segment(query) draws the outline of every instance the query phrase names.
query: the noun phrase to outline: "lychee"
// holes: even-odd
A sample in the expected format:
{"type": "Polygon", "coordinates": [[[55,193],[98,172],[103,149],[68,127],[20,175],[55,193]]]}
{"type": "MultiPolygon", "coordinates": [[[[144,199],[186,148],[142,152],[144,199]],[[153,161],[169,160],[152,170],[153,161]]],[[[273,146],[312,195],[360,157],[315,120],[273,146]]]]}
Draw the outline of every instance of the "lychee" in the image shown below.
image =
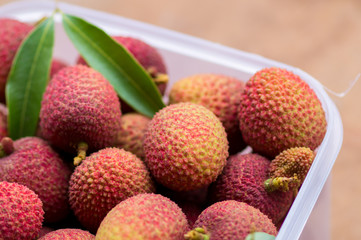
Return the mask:
{"type": "Polygon", "coordinates": [[[116,205],[120,202],[132,196],[142,193],[149,193],[155,191],[154,185],[147,168],[143,162],[133,154],[122,149],[114,148],[106,148],[92,154],[85,159],[75,170],[70,178],[69,195],[69,200],[74,213],[84,227],[92,232],[96,232],[99,225],[108,212],[116,205]]]}
{"type": "Polygon", "coordinates": [[[5,240],[23,240],[36,239],[41,228],[43,219],[44,212],[42,208],[42,203],[39,197],[30,189],[20,184],[3,181],[0,184],[0,204],[1,208],[0,215],[0,239],[5,240]]]}
{"type": "Polygon", "coordinates": [[[269,217],[276,224],[285,216],[293,200],[293,195],[292,191],[287,192],[277,191],[270,193],[267,192],[264,187],[264,182],[269,176],[269,168],[271,161],[260,155],[251,153],[242,155],[240,154],[231,156],[228,160],[223,172],[211,186],[209,190],[209,199],[213,202],[228,200],[235,200],[246,203],[258,209],[269,217]]]}
{"type": "Polygon", "coordinates": [[[246,146],[244,142],[239,128],[238,111],[240,103],[240,95],[244,88],[244,83],[236,78],[219,74],[197,74],[182,79],[176,82],[172,87],[169,94],[169,103],[172,104],[182,102],[191,102],[202,105],[212,111],[221,121],[226,131],[230,148],[230,154],[234,154],[242,150],[246,146]]]}
{"type": "Polygon", "coordinates": [[[5,87],[8,75],[10,71],[11,66],[16,53],[23,40],[33,28],[32,26],[14,19],[6,18],[0,18],[0,79],[0,102],[5,102],[5,87]]]}
{"type": "Polygon", "coordinates": [[[228,143],[225,130],[219,119],[208,109],[200,105],[192,103],[179,103],[168,106],[157,112],[148,125],[145,135],[144,142],[145,161],[155,179],[160,183],[166,187],[176,191],[186,191],[204,187],[214,181],[221,172],[226,162],[228,155],[228,143]]]}
{"type": "Polygon", "coordinates": [[[68,183],[70,175],[70,170],[54,150],[50,147],[48,143],[37,137],[27,137],[16,140],[13,144],[11,139],[6,137],[1,140],[1,149],[5,152],[1,154],[7,156],[0,158],[0,180],[22,184],[26,186],[37,194],[43,203],[43,207],[45,212],[45,222],[56,222],[65,218],[69,211],[68,199],[67,197],[68,183]]]}
{"type": "Polygon", "coordinates": [[[217,240],[222,240],[245,239],[248,234],[252,232],[263,232],[276,236],[277,232],[276,228],[272,222],[267,216],[257,209],[245,203],[232,200],[218,202],[210,206],[202,212],[195,223],[193,230],[185,234],[185,239],[190,240],[208,239],[217,240]]]}
{"type": "Polygon", "coordinates": [[[303,182],[313,162],[315,155],[311,149],[303,147],[295,147],[282,151],[271,163],[269,169],[269,178],[265,182],[265,186],[266,190],[270,192],[277,190],[289,191],[289,189],[297,190],[303,182]]]}
{"type": "Polygon", "coordinates": [[[121,202],[112,209],[103,220],[96,234],[96,240],[113,240],[124,239],[143,240],[150,239],[175,240],[184,240],[183,236],[188,229],[187,219],[181,209],[175,203],[159,194],[139,194],[121,202]]]}
{"type": "Polygon", "coordinates": [[[95,236],[87,231],[79,229],[59,229],[54,231],[53,231],[40,238],[39,240],[94,240],[95,238],[95,236]]]}
{"type": "Polygon", "coordinates": [[[85,156],[85,150],[93,152],[106,147],[112,146],[115,142],[118,133],[120,129],[120,119],[121,113],[119,100],[117,94],[114,89],[106,79],[98,72],[86,66],[80,65],[64,67],[52,78],[44,93],[40,113],[40,129],[41,135],[56,147],[67,152],[72,153],[78,152],[80,157],[76,161],[77,165],[85,156]]]}
{"type": "Polygon", "coordinates": [[[121,124],[121,129],[118,134],[117,140],[115,146],[123,149],[127,151],[131,152],[139,157],[139,158],[144,159],[143,140],[146,128],[151,119],[143,115],[136,113],[128,113],[121,116],[120,120],[121,124]]]}
{"type": "Polygon", "coordinates": [[[320,101],[315,93],[306,82],[302,80],[299,76],[285,69],[273,67],[263,69],[255,73],[246,83],[245,89],[242,93],[239,114],[240,128],[245,142],[251,146],[254,151],[270,158],[273,158],[284,150],[293,147],[308,147],[313,150],[320,145],[326,132],[326,124],[325,114],[320,101]]]}

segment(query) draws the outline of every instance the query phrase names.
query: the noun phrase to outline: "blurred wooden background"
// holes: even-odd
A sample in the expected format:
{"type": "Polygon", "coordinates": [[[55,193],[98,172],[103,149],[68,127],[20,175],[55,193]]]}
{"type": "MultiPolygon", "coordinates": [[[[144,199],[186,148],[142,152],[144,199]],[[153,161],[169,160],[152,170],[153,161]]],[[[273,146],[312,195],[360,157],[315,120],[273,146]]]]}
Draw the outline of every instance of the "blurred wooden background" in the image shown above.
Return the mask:
{"type": "MultiPolygon", "coordinates": [[[[126,1],[120,0],[62,0],[66,2],[99,10],[138,20],[198,37],[241,50],[259,54],[268,58],[283,62],[302,69],[317,79],[326,87],[337,92],[343,92],[349,84],[361,71],[361,0],[304,0],[300,1],[278,0],[255,0],[251,1],[241,0],[201,0],[197,1],[189,0],[176,1],[162,0],[155,0],[151,1],[139,0],[126,1]]],[[[331,199],[331,231],[332,239],[361,239],[361,186],[359,179],[361,168],[361,160],[360,156],[361,140],[361,110],[358,104],[361,102],[361,79],[348,94],[342,98],[329,94],[337,105],[342,116],[344,130],[343,145],[332,172],[331,199]]],[[[10,0],[0,0],[0,5],[11,2],[10,0]]]]}

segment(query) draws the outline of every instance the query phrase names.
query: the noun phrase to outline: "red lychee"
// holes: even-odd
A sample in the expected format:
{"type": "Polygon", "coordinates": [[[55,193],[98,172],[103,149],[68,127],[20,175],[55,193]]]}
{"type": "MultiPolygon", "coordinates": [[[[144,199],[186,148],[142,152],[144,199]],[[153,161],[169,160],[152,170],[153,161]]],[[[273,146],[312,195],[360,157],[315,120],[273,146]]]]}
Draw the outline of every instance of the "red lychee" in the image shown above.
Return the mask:
{"type": "Polygon", "coordinates": [[[77,150],[81,155],[76,164],[84,158],[86,150],[93,152],[106,147],[113,146],[120,130],[120,121],[121,113],[119,100],[117,94],[111,84],[98,72],[84,65],[77,65],[63,68],[52,78],[44,93],[40,113],[40,129],[41,135],[56,147],[70,153],[75,153],[77,150]]]}
{"type": "Polygon", "coordinates": [[[17,51],[23,40],[33,28],[33,26],[27,24],[14,19],[4,18],[0,18],[0,102],[5,102],[5,87],[8,75],[15,55],[17,51]]]}
{"type": "Polygon", "coordinates": [[[67,198],[68,183],[70,175],[70,170],[67,166],[54,150],[50,147],[48,143],[37,137],[27,137],[16,140],[12,146],[12,140],[4,137],[1,141],[1,146],[7,156],[0,158],[0,180],[5,181],[18,183],[26,186],[37,194],[43,203],[43,207],[45,212],[45,222],[56,222],[65,218],[69,212],[68,197],[67,198]]]}

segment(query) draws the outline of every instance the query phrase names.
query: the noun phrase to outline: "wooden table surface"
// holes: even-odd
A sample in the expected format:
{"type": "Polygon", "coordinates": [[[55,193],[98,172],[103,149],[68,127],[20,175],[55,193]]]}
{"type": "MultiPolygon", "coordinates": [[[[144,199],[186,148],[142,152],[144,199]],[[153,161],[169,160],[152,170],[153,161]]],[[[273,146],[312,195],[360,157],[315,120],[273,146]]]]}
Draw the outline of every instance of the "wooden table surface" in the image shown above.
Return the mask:
{"type": "MultiPolygon", "coordinates": [[[[326,87],[337,92],[343,92],[361,71],[361,0],[305,0],[301,1],[275,0],[270,1],[262,0],[247,1],[243,0],[197,0],[184,0],[180,1],[158,0],[149,1],[141,0],[124,1],[120,0],[63,0],[66,2],[115,14],[149,23],[205,39],[241,50],[259,54],[268,58],[283,62],[302,69],[317,79],[326,87]]],[[[343,145],[332,171],[331,200],[331,231],[332,239],[361,239],[361,184],[358,178],[361,174],[361,159],[360,155],[361,145],[361,112],[360,108],[361,96],[361,79],[347,95],[341,98],[330,94],[341,114],[344,128],[343,145]]],[[[0,5],[11,2],[7,0],[0,0],[0,5]]]]}

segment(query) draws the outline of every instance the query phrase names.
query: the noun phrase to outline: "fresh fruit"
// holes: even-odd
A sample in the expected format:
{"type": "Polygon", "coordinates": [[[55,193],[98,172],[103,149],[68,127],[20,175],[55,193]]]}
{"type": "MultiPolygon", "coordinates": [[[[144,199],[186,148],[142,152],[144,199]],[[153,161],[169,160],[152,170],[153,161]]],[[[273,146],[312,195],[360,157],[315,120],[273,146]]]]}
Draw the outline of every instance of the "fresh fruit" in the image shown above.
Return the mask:
{"type": "MultiPolygon", "coordinates": [[[[231,197],[238,200],[230,203],[236,205],[243,203],[239,208],[235,207],[230,210],[216,209],[216,223],[212,222],[210,227],[198,226],[185,237],[200,236],[217,239],[217,231],[223,231],[219,238],[227,238],[227,234],[243,236],[229,232],[247,229],[247,233],[255,231],[268,231],[277,234],[270,218],[278,225],[283,219],[294,197],[287,188],[267,194],[263,181],[269,177],[265,186],[275,191],[275,184],[297,189],[312,163],[309,158],[298,161],[291,153],[292,161],[288,162],[282,157],[275,157],[274,168],[265,157],[272,158],[289,147],[298,148],[299,143],[306,143],[307,149],[314,149],[320,144],[326,130],[325,114],[317,97],[307,85],[290,72],[276,68],[264,69],[262,73],[256,73],[248,83],[245,92],[243,83],[229,77],[213,74],[201,74],[192,76],[176,84],[170,95],[170,105],[157,113],[152,120],[131,122],[143,125],[139,134],[133,131],[127,132],[128,126],[120,126],[129,119],[121,115],[119,100],[112,86],[97,72],[86,66],[68,66],[56,73],[57,62],[53,60],[51,74],[54,75],[45,92],[40,116],[39,133],[63,156],[78,153],[74,165],[82,164],[76,168],[70,182],[69,196],[63,193],[68,191],[60,188],[60,196],[69,197],[74,213],[84,226],[97,235],[97,239],[141,239],[158,235],[162,239],[182,239],[188,224],[180,208],[186,213],[189,223],[193,223],[200,210],[194,202],[170,200],[156,194],[143,194],[155,191],[152,176],[161,185],[171,189],[180,195],[185,195],[190,191],[206,190],[211,183],[210,196],[217,192],[213,200],[231,197]],[[246,164],[239,161],[240,155],[227,159],[230,153],[236,153],[244,147],[241,130],[246,133],[245,139],[255,152],[246,164]],[[248,211],[255,212],[247,202],[260,208],[252,219],[245,216],[248,211]],[[302,169],[300,173],[289,173],[290,168],[302,169]],[[195,98],[184,100],[188,93],[195,98]],[[258,228],[259,223],[264,224],[267,229],[258,228]],[[122,149],[109,147],[118,144],[122,149]],[[142,152],[143,133],[145,151],[142,152]],[[137,147],[133,151],[127,144],[137,147]],[[239,149],[234,150],[233,146],[238,144],[239,149]],[[248,227],[236,225],[240,222],[248,227]],[[294,180],[286,183],[285,178],[294,180]],[[240,138],[234,142],[234,135],[240,138]],[[136,153],[139,158],[127,151],[136,153]]],[[[0,155],[4,156],[0,161],[0,176],[15,181],[31,182],[36,180],[36,187],[45,185],[48,194],[53,192],[52,186],[65,186],[53,179],[49,181],[41,173],[58,176],[43,158],[36,168],[31,165],[48,150],[36,144],[24,148],[26,140],[19,146],[7,137],[0,136],[0,155]]],[[[142,44],[130,38],[118,37],[124,41],[113,38],[129,50],[154,79],[163,94],[167,79],[165,66],[146,66],[142,61],[149,50],[142,49],[142,44]],[[139,48],[142,56],[138,58],[136,52],[139,48]]],[[[44,208],[47,221],[57,221],[64,218],[68,211],[68,205],[60,203],[49,210],[45,210],[46,201],[52,202],[39,191],[39,198],[44,201],[44,208]],[[48,217],[50,210],[56,211],[55,218],[48,217]],[[59,212],[59,205],[64,206],[59,212]]],[[[68,168],[59,175],[68,180],[70,172],[68,168]]],[[[60,221],[46,226],[54,227],[65,222],[60,221]]],[[[51,158],[52,153],[46,153],[46,158],[51,158]]]]}
{"type": "Polygon", "coordinates": [[[44,93],[40,114],[40,129],[41,135],[56,147],[70,153],[75,153],[77,150],[80,157],[74,160],[76,165],[84,159],[86,150],[93,152],[106,147],[112,146],[115,142],[118,133],[120,129],[120,119],[121,115],[119,99],[114,89],[106,79],[98,72],[86,66],[79,65],[62,68],[51,80],[44,93]]]}
{"type": "Polygon", "coordinates": [[[0,239],[5,240],[29,240],[36,239],[41,228],[43,219],[44,212],[42,208],[42,203],[38,196],[30,189],[20,184],[3,181],[4,182],[0,182],[0,204],[1,208],[0,215],[0,239]]]}
{"type": "Polygon", "coordinates": [[[131,152],[140,158],[144,160],[143,140],[146,128],[150,120],[149,118],[140,114],[136,113],[127,113],[122,116],[120,120],[121,122],[121,129],[119,132],[117,140],[115,146],[123,149],[127,151],[131,152]]]}
{"type": "Polygon", "coordinates": [[[310,88],[308,84],[297,75],[287,70],[274,67],[263,69],[255,73],[247,82],[244,90],[241,96],[241,101],[239,113],[240,128],[245,142],[251,146],[254,151],[263,155],[273,158],[284,150],[293,147],[308,147],[313,150],[321,143],[326,132],[326,124],[325,113],[319,100],[314,91],[310,88]]]}
{"type": "Polygon", "coordinates": [[[228,143],[226,133],[222,124],[218,118],[208,109],[200,105],[192,103],[179,103],[168,106],[157,112],[150,122],[146,131],[144,141],[144,151],[146,156],[145,161],[155,179],[160,183],[166,187],[176,191],[186,191],[204,187],[214,181],[221,172],[226,162],[228,155],[228,143]]]}
{"type": "Polygon", "coordinates": [[[54,150],[43,140],[37,137],[27,137],[19,139],[14,142],[14,144],[10,138],[6,137],[1,140],[1,148],[4,152],[1,154],[5,157],[0,158],[0,181],[15,182],[26,186],[37,194],[43,203],[43,208],[45,212],[45,222],[56,222],[61,220],[66,217],[69,212],[68,197],[67,199],[68,182],[70,175],[70,170],[54,150]]]}
{"type": "Polygon", "coordinates": [[[157,194],[139,194],[121,202],[112,209],[103,220],[96,234],[96,240],[115,240],[122,239],[145,240],[153,240],[157,239],[166,240],[184,240],[183,236],[188,229],[187,219],[181,209],[173,202],[167,198],[157,194]]]}
{"type": "Polygon", "coordinates": [[[58,71],[67,66],[67,64],[62,61],[58,59],[53,59],[51,65],[50,74],[50,78],[52,78],[58,71]]]}
{"type": "MultiPolygon", "coordinates": [[[[165,92],[168,81],[167,70],[163,59],[159,52],[153,47],[141,40],[133,37],[119,36],[112,36],[113,39],[120,44],[129,51],[140,64],[150,75],[157,86],[162,96],[165,92]]],[[[125,101],[121,101],[122,111],[125,113],[134,111],[125,101]]],[[[85,60],[80,56],[77,62],[79,64],[87,64],[85,60]]]]}
{"type": "Polygon", "coordinates": [[[290,188],[296,191],[296,192],[303,182],[313,162],[315,155],[311,149],[303,147],[296,147],[285,150],[278,155],[276,157],[270,164],[269,178],[265,182],[265,187],[267,191],[271,192],[276,190],[289,191],[290,188]]]}
{"type": "Polygon", "coordinates": [[[210,206],[201,213],[196,222],[193,230],[189,231],[185,236],[185,240],[213,239],[211,240],[223,240],[244,239],[250,232],[264,232],[273,235],[277,234],[276,228],[269,218],[257,209],[245,203],[232,200],[218,202],[210,206]]]}
{"type": "Polygon", "coordinates": [[[0,102],[5,102],[5,87],[8,75],[14,58],[18,48],[23,40],[33,28],[32,26],[14,19],[4,18],[0,18],[0,79],[0,102]]]}
{"type": "Polygon", "coordinates": [[[182,79],[176,82],[172,87],[169,94],[169,103],[172,104],[182,102],[191,102],[202,105],[212,111],[221,121],[226,131],[230,148],[230,154],[234,154],[242,150],[246,146],[243,140],[239,127],[238,110],[240,103],[240,95],[244,87],[244,83],[235,78],[218,74],[197,74],[182,79]]]}
{"type": "Polygon", "coordinates": [[[39,239],[40,240],[94,240],[95,238],[95,236],[87,231],[79,229],[58,229],[58,230],[48,233],[44,236],[39,239]]]}
{"type": "Polygon", "coordinates": [[[75,170],[70,178],[69,195],[69,200],[74,213],[85,228],[92,232],[96,232],[99,225],[108,212],[116,205],[120,202],[132,196],[142,193],[149,193],[155,191],[154,185],[150,177],[150,175],[144,163],[133,154],[122,149],[114,148],[106,148],[92,154],[85,159],[75,170]]]}
{"type": "Polygon", "coordinates": [[[235,200],[246,203],[258,209],[269,217],[276,225],[285,216],[293,200],[293,195],[292,191],[288,192],[277,191],[270,193],[267,192],[264,187],[264,181],[268,178],[270,161],[264,157],[257,154],[246,154],[242,155],[238,154],[230,157],[222,173],[212,185],[209,190],[209,198],[212,202],[216,202],[226,200],[235,200]]]}

